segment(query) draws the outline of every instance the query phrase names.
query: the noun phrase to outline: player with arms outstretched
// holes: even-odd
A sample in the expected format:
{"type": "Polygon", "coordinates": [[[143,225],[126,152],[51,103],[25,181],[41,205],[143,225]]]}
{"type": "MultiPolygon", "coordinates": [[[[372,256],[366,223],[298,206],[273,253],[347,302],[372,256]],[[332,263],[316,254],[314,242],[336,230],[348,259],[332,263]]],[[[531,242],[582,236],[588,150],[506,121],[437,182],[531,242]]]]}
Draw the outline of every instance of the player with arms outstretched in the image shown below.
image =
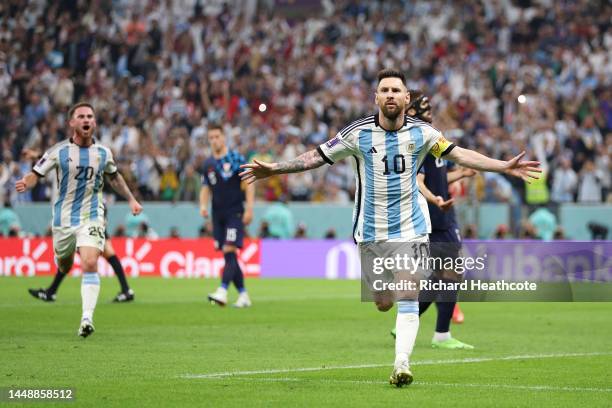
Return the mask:
{"type": "MultiPolygon", "coordinates": [[[[354,238],[363,257],[364,252],[390,242],[422,243],[427,241],[428,219],[426,200],[419,194],[416,182],[417,171],[428,152],[439,158],[444,157],[463,166],[478,170],[500,172],[524,179],[537,178],[539,162],[521,161],[524,152],[509,161],[495,160],[474,151],[461,148],[447,141],[441,133],[425,122],[407,117],[405,113],[410,101],[410,96],[405,84],[404,74],[397,70],[386,69],[379,72],[375,100],[379,110],[376,114],[351,123],[326,143],[291,160],[279,163],[269,163],[258,161],[244,165],[241,177],[250,183],[276,174],[306,171],[349,157],[353,158],[357,184],[354,219],[354,238]]],[[[410,293],[406,297],[396,296],[398,311],[396,321],[395,362],[390,382],[399,387],[410,384],[413,378],[409,365],[409,358],[413,348],[419,325],[418,293],[410,293]]],[[[393,305],[393,301],[380,297],[375,304],[380,311],[388,311],[393,305]]]]}
{"type": "Polygon", "coordinates": [[[241,165],[245,163],[244,157],[237,152],[227,148],[225,137],[222,127],[217,125],[211,125],[208,130],[208,138],[211,148],[212,156],[203,163],[203,185],[200,192],[200,214],[205,218],[209,216],[208,208],[211,195],[212,195],[213,234],[216,249],[223,251],[225,261],[221,285],[214,293],[207,295],[210,301],[222,306],[227,305],[227,290],[232,281],[240,294],[233,306],[241,308],[248,307],[252,304],[244,284],[244,277],[237,258],[237,249],[242,248],[244,233],[244,226],[249,224],[252,220],[255,191],[254,186],[241,182],[239,174],[241,165]]]}
{"type": "Polygon", "coordinates": [[[93,315],[99,292],[100,279],[97,270],[97,260],[104,248],[105,240],[105,219],[102,189],[105,177],[114,190],[127,199],[132,213],[137,215],[143,209],[130,191],[125,181],[118,171],[110,149],[97,144],[93,136],[96,129],[95,111],[90,103],[82,102],[73,106],[69,111],[69,124],[72,131],[72,136],[50,148],[35,165],[32,171],[16,182],[16,190],[21,193],[35,186],[39,178],[56,169],[59,186],[59,194],[53,205],[52,227],[54,252],[59,271],[64,274],[68,273],[73,265],[75,251],[79,251],[83,273],[81,289],[82,303],[82,317],[78,332],[79,336],[86,337],[94,332],[93,315]]]}

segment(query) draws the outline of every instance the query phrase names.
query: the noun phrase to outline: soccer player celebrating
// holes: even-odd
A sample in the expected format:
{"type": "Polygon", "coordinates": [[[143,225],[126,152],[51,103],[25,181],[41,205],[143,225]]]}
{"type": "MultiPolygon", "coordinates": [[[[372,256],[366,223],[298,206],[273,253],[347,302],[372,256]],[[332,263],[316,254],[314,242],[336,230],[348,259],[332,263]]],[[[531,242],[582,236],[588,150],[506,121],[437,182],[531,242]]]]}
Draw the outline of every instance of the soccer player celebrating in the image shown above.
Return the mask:
{"type": "MultiPolygon", "coordinates": [[[[439,158],[444,157],[463,166],[478,170],[500,172],[524,179],[537,178],[538,162],[521,160],[523,152],[509,161],[495,160],[474,151],[461,148],[447,141],[440,132],[427,123],[406,116],[406,109],[410,101],[404,74],[394,69],[386,69],[379,72],[375,100],[379,110],[376,114],[351,123],[326,143],[291,160],[279,163],[269,163],[258,161],[244,165],[241,177],[249,183],[277,174],[299,172],[317,168],[326,163],[330,164],[347,157],[353,157],[357,185],[354,218],[354,238],[358,245],[362,260],[364,255],[390,242],[415,243],[417,247],[427,241],[428,217],[426,201],[419,193],[415,181],[418,169],[428,152],[439,158]]],[[[394,297],[398,304],[396,323],[395,360],[390,382],[399,387],[409,384],[414,380],[408,363],[418,331],[419,321],[418,291],[409,294],[395,293],[394,297]]],[[[381,311],[388,311],[394,304],[388,297],[375,296],[376,306],[381,311]]],[[[386,253],[390,259],[395,255],[386,253]]]]}
{"type": "Polygon", "coordinates": [[[248,307],[252,304],[245,287],[243,273],[237,259],[237,249],[242,247],[244,232],[244,226],[249,224],[252,220],[255,191],[254,186],[241,181],[239,174],[240,166],[245,163],[244,157],[240,154],[227,148],[225,137],[222,127],[214,124],[208,128],[208,138],[211,148],[212,156],[203,163],[203,185],[200,192],[200,214],[205,218],[209,216],[208,207],[212,193],[213,234],[215,242],[215,249],[223,251],[225,263],[222,275],[221,285],[214,293],[207,295],[210,301],[222,306],[227,305],[227,290],[232,281],[240,294],[234,306],[241,308],[248,307]]]}
{"type": "MultiPolygon", "coordinates": [[[[455,257],[459,256],[461,241],[453,207],[454,200],[450,196],[448,186],[464,177],[471,177],[477,173],[470,168],[454,169],[453,163],[427,154],[422,164],[420,172],[417,176],[419,190],[427,200],[432,230],[429,237],[431,256],[445,258],[446,256],[455,257]]],[[[432,341],[432,347],[448,349],[474,349],[471,345],[462,342],[450,336],[450,324],[456,304],[457,292],[449,290],[436,293],[429,291],[421,293],[422,299],[419,303],[419,315],[423,314],[435,299],[437,310],[437,317],[436,328],[432,341]]],[[[432,111],[428,98],[419,90],[409,90],[411,101],[406,112],[409,116],[432,124],[432,111]]],[[[458,277],[451,271],[435,271],[437,275],[433,280],[452,281],[457,281],[458,277]]],[[[394,329],[392,335],[396,334],[394,329]]]]}
{"type": "Polygon", "coordinates": [[[59,194],[53,205],[52,227],[54,251],[59,271],[64,274],[68,273],[73,265],[75,251],[79,251],[83,276],[81,288],[82,306],[82,317],[78,332],[79,336],[86,337],[94,332],[93,315],[99,292],[100,279],[97,270],[97,260],[105,245],[105,220],[102,190],[105,175],[112,188],[127,199],[132,213],[137,214],[142,211],[142,207],[134,197],[127,186],[123,177],[119,174],[110,149],[97,144],[93,136],[96,129],[95,111],[90,103],[82,102],[73,106],[69,111],[69,124],[72,131],[72,136],[50,148],[35,165],[32,171],[16,182],[16,190],[21,193],[35,186],[39,177],[43,177],[52,170],[56,169],[59,186],[59,194]]]}

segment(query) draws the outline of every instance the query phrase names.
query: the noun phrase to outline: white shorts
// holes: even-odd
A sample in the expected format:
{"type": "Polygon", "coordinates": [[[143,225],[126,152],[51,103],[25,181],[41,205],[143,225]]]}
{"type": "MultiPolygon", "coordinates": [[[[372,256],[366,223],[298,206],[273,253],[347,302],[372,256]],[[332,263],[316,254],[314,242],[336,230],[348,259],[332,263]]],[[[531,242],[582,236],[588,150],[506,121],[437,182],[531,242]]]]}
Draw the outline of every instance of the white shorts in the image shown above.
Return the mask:
{"type": "Polygon", "coordinates": [[[105,227],[102,223],[96,222],[90,222],[74,227],[53,227],[52,231],[54,252],[57,259],[63,259],[72,256],[75,252],[77,248],[84,247],[93,247],[98,249],[103,253],[105,242],[105,227]]]}
{"type": "Polygon", "coordinates": [[[361,275],[362,301],[383,301],[414,300],[418,299],[419,288],[419,281],[429,277],[429,270],[423,264],[422,259],[429,256],[428,235],[421,235],[409,240],[404,239],[366,242],[358,243],[361,266],[361,275]]]}

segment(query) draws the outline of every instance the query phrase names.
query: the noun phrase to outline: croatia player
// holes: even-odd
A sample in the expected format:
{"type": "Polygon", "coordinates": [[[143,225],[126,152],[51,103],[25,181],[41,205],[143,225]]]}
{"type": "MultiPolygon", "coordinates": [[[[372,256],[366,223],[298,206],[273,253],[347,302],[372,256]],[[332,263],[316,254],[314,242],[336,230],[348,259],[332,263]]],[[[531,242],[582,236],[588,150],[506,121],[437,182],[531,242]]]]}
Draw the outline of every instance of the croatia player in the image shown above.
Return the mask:
{"type": "Polygon", "coordinates": [[[239,175],[240,166],[245,163],[244,157],[236,151],[229,150],[226,145],[225,137],[222,127],[217,125],[213,125],[208,128],[208,138],[211,148],[212,156],[203,163],[203,184],[200,194],[200,214],[205,218],[209,216],[208,208],[211,195],[212,195],[213,234],[216,249],[223,251],[225,262],[220,286],[214,293],[207,295],[210,301],[222,306],[227,305],[227,290],[232,281],[240,294],[234,306],[241,308],[248,307],[252,304],[245,287],[243,274],[237,259],[237,249],[242,247],[244,232],[244,226],[249,224],[252,220],[255,191],[254,186],[241,182],[239,175]]]}
{"type": "Polygon", "coordinates": [[[79,336],[86,337],[94,332],[93,315],[99,292],[100,279],[97,270],[97,260],[105,246],[105,218],[102,191],[105,176],[112,188],[127,199],[132,213],[137,214],[142,211],[142,207],[134,197],[117,169],[110,149],[98,144],[93,137],[96,127],[95,113],[91,104],[82,102],[73,106],[69,111],[69,124],[72,131],[72,137],[57,144],[47,151],[34,167],[32,171],[16,182],[16,190],[21,193],[35,186],[39,177],[43,177],[52,170],[56,170],[59,187],[59,194],[53,205],[52,227],[54,252],[59,271],[64,274],[68,273],[73,265],[75,251],[79,251],[83,276],[81,288],[82,304],[82,317],[78,332],[79,336]]]}
{"type": "MultiPolygon", "coordinates": [[[[256,160],[243,166],[242,179],[251,183],[275,174],[299,172],[316,168],[326,163],[330,164],[347,157],[353,157],[357,185],[354,218],[354,239],[358,244],[361,256],[390,242],[411,243],[427,242],[428,218],[426,200],[419,194],[416,182],[417,171],[427,154],[431,153],[438,158],[444,157],[465,167],[508,174],[526,180],[537,177],[539,163],[531,161],[520,162],[524,152],[507,162],[492,159],[474,151],[461,148],[447,141],[441,133],[425,122],[407,117],[405,113],[411,98],[405,84],[404,74],[397,70],[386,69],[379,72],[375,100],[380,112],[376,114],[351,123],[326,143],[289,161],[278,163],[267,163],[256,160]]],[[[396,320],[395,362],[390,382],[399,387],[410,384],[413,378],[409,365],[409,358],[413,348],[419,325],[418,291],[404,296],[400,293],[394,293],[399,308],[396,320]]],[[[377,309],[387,311],[394,305],[392,300],[375,296],[377,309]]]]}
{"type": "MultiPolygon", "coordinates": [[[[427,200],[432,230],[429,236],[431,256],[443,258],[459,256],[461,240],[453,206],[454,201],[450,196],[448,185],[465,177],[471,177],[477,173],[470,168],[454,169],[453,163],[441,158],[436,158],[429,155],[425,158],[417,178],[419,190],[427,200]]],[[[432,348],[457,349],[474,349],[471,345],[464,343],[452,337],[450,333],[450,325],[457,299],[457,291],[450,290],[437,292],[433,291],[422,292],[419,304],[419,315],[423,314],[435,300],[437,311],[436,329],[432,341],[432,348]]],[[[411,102],[407,110],[408,115],[428,123],[432,123],[432,115],[431,106],[426,95],[417,90],[410,90],[411,102]]],[[[435,271],[436,275],[433,280],[452,281],[458,281],[458,276],[452,271],[435,271]]],[[[395,337],[395,329],[392,333],[395,337]]]]}

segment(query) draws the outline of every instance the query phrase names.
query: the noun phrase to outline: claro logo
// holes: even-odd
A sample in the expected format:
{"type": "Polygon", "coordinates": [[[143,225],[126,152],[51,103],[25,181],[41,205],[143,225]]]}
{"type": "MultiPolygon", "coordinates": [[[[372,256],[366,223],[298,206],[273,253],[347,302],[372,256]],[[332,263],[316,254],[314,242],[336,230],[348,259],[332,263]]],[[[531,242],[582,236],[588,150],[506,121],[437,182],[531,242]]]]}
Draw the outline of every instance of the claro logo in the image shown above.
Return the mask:
{"type": "Polygon", "coordinates": [[[37,271],[40,272],[49,272],[51,268],[51,264],[49,262],[41,260],[41,259],[49,247],[49,245],[44,241],[39,242],[34,248],[32,248],[30,239],[24,239],[22,242],[22,254],[18,256],[8,256],[0,257],[0,275],[9,276],[35,276],[37,271]]]}
{"type": "MultiPolygon", "coordinates": [[[[159,269],[161,276],[168,278],[175,277],[181,278],[218,277],[224,265],[224,258],[198,257],[190,250],[182,252],[176,251],[170,251],[163,255],[159,265],[159,269]]],[[[252,259],[259,249],[256,243],[250,243],[240,251],[238,259],[242,270],[248,275],[258,275],[260,271],[260,265],[252,261],[252,259]]]]}

